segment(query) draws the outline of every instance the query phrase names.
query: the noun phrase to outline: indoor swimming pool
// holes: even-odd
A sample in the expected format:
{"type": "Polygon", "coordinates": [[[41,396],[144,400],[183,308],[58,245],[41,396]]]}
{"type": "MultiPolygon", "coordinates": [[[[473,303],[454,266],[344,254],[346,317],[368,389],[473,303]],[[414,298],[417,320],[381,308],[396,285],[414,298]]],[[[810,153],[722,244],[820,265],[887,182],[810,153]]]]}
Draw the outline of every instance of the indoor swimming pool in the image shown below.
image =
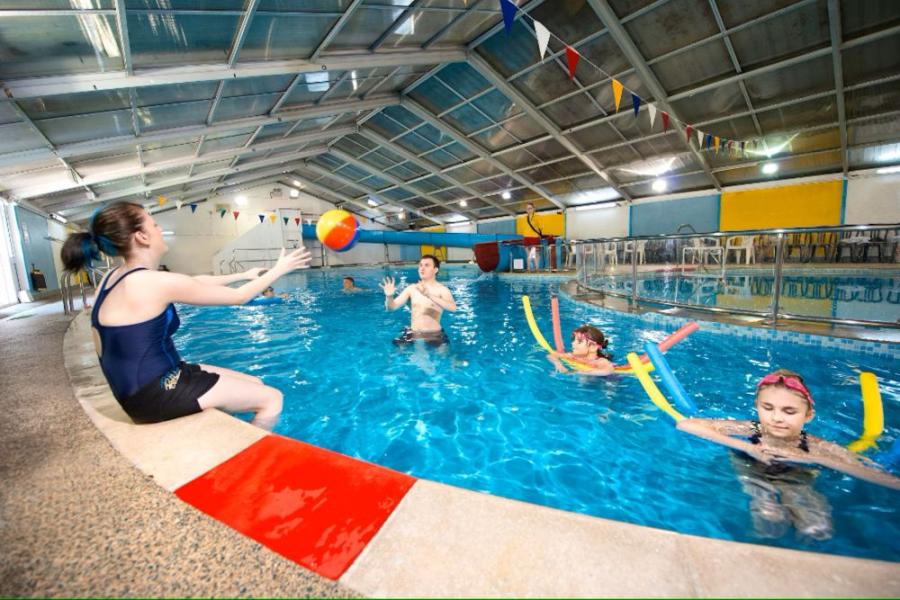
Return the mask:
{"type": "MultiPolygon", "coordinates": [[[[443,347],[397,346],[392,342],[409,322],[409,311],[386,312],[378,282],[389,273],[404,283],[418,279],[413,267],[306,271],[283,278],[276,290],[291,293],[284,304],[250,307],[179,307],[183,324],[175,340],[185,360],[215,364],[253,374],[284,391],[284,412],[275,432],[427,479],[571,511],[697,535],[886,560],[900,560],[900,515],[896,492],[823,469],[815,486],[833,507],[835,536],[824,543],[797,538],[792,531],[779,539],[764,539],[754,533],[744,495],[725,449],[678,432],[670,420],[649,402],[635,377],[596,378],[556,374],[530,333],[522,311],[521,296],[528,293],[540,328],[550,338],[550,299],[564,279],[483,275],[471,267],[444,268],[439,279],[453,292],[460,310],[442,318],[451,343],[443,347]],[[351,274],[364,292],[342,293],[340,278],[351,274]]],[[[900,436],[900,378],[894,356],[790,344],[701,329],[668,352],[668,360],[704,416],[750,418],[756,381],[780,366],[802,372],[817,400],[817,417],[808,426],[811,433],[846,445],[860,434],[862,410],[857,375],[872,370],[880,380],[885,412],[885,446],[900,436]]],[[[572,329],[588,321],[607,333],[616,363],[649,340],[660,341],[682,324],[676,321],[667,330],[635,318],[565,300],[561,301],[563,339],[570,343],[572,329]]]]}

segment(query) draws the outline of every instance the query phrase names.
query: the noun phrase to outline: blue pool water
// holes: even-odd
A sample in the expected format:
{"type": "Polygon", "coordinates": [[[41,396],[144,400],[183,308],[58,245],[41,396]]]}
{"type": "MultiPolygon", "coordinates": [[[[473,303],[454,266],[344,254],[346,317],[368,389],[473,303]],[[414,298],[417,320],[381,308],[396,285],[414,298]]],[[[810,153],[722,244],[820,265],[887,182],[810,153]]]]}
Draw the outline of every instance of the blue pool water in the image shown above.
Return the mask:
{"type": "MultiPolygon", "coordinates": [[[[291,291],[291,300],[275,306],[213,308],[179,307],[183,324],[176,341],[186,360],[216,364],[255,374],[285,392],[285,410],[276,432],[424,478],[572,511],[693,534],[855,556],[900,561],[900,517],[897,492],[824,470],[816,483],[833,507],[836,536],[827,542],[800,541],[792,532],[778,540],[761,539],[753,532],[744,496],[725,449],[678,432],[669,419],[649,402],[635,377],[592,378],[555,374],[529,333],[521,307],[521,294],[530,294],[540,328],[551,338],[550,297],[561,281],[483,276],[468,268],[446,269],[441,278],[454,294],[460,310],[443,318],[451,343],[443,350],[393,346],[392,341],[409,321],[408,310],[386,313],[377,282],[387,273],[415,282],[414,270],[392,268],[302,272],[280,280],[277,291],[291,291]],[[339,291],[343,275],[352,274],[367,291],[348,295],[339,291]]],[[[856,376],[860,370],[873,371],[880,379],[885,411],[885,447],[900,435],[900,372],[889,358],[750,340],[701,330],[668,352],[670,364],[706,416],[751,416],[755,381],[777,366],[803,372],[817,400],[818,417],[809,425],[811,433],[845,444],[860,433],[861,405],[856,376]]],[[[629,317],[563,300],[561,304],[563,333],[589,321],[608,333],[617,362],[648,340],[661,341],[669,332],[629,317]]]]}

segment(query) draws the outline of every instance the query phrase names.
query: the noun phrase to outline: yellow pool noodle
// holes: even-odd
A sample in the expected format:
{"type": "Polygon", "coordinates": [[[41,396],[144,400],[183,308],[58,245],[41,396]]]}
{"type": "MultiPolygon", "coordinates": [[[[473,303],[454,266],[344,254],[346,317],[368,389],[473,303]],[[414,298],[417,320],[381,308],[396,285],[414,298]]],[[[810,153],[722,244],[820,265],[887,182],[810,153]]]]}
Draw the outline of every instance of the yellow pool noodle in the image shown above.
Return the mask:
{"type": "Polygon", "coordinates": [[[656,406],[665,412],[677,422],[686,418],[673,408],[660,391],[649,374],[645,366],[636,353],[632,352],[627,355],[627,361],[631,365],[632,373],[637,377],[645,391],[656,406]]]}
{"type": "Polygon", "coordinates": [[[861,452],[875,445],[877,439],[883,431],[884,425],[883,405],[879,389],[877,377],[872,372],[861,372],[859,377],[863,406],[863,431],[861,437],[847,446],[852,452],[861,452]]]}

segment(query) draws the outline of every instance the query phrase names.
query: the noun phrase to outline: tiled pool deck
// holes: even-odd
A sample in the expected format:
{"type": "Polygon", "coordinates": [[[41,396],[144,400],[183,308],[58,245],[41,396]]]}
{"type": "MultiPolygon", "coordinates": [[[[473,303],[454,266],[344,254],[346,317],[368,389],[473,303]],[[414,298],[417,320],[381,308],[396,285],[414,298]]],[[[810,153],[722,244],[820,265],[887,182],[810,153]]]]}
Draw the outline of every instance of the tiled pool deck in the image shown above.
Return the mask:
{"type": "MultiPolygon", "coordinates": [[[[65,364],[78,401],[113,447],[158,485],[192,505],[282,555],[342,586],[329,588],[325,580],[310,592],[329,596],[350,589],[367,596],[743,596],[900,596],[900,565],[702,538],[575,514],[473,492],[415,478],[262,431],[214,410],[163,424],[136,426],[123,414],[104,381],[92,349],[86,313],[73,320],[64,341],[65,364]]],[[[83,550],[100,559],[109,548],[100,531],[83,550]]],[[[154,552],[167,552],[169,542],[163,539],[144,551],[150,563],[154,552]]],[[[144,481],[132,491],[135,496],[160,494],[144,481]]],[[[85,593],[93,595],[115,594],[101,584],[85,593]]],[[[215,564],[223,559],[213,550],[203,562],[215,564]]],[[[93,486],[103,472],[85,478],[84,486],[93,486]]],[[[129,498],[122,497],[122,511],[129,510],[129,498]]],[[[77,522],[68,525],[76,533],[77,522]]]]}

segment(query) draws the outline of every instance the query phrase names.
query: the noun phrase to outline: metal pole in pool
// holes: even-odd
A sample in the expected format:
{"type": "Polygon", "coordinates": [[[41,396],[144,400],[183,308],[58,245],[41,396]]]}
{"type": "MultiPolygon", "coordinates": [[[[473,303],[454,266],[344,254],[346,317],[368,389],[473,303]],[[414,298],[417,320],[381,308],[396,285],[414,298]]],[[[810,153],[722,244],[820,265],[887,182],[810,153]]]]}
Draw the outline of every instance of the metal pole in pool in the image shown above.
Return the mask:
{"type": "Polygon", "coordinates": [[[775,273],[773,296],[772,313],[771,321],[774,326],[777,322],[779,310],[782,277],[783,258],[784,242],[785,240],[784,233],[778,232],[776,240],[775,273]]]}
{"type": "Polygon", "coordinates": [[[634,310],[637,306],[637,261],[637,244],[636,240],[631,240],[632,246],[631,256],[632,270],[632,284],[631,305],[634,310]]]}

